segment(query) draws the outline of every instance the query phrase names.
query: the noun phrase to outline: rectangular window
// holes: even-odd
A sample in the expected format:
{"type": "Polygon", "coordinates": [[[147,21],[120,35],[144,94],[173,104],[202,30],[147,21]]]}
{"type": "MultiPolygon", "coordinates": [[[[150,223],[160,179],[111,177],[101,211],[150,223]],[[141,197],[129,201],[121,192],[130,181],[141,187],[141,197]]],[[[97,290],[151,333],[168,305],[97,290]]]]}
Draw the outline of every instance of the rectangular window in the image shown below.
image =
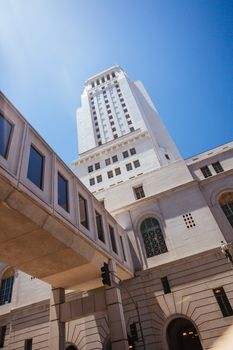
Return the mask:
{"type": "Polygon", "coordinates": [[[110,124],[111,126],[114,125],[114,121],[111,121],[110,124]]]}
{"type": "Polygon", "coordinates": [[[225,292],[223,287],[221,287],[213,289],[214,294],[219,306],[224,317],[230,316],[233,315],[233,311],[230,303],[225,292]]]}
{"type": "Polygon", "coordinates": [[[123,110],[125,113],[128,112],[128,111],[125,107],[123,110]]]}
{"type": "Polygon", "coordinates": [[[43,178],[44,160],[44,156],[36,150],[34,146],[32,145],[31,144],[29,159],[27,176],[29,180],[35,184],[35,185],[41,189],[42,189],[43,185],[43,178]]]}
{"type": "Polygon", "coordinates": [[[112,178],[113,176],[113,171],[109,171],[107,172],[108,178],[112,178]]]}
{"type": "Polygon", "coordinates": [[[118,253],[117,250],[116,242],[115,237],[115,233],[113,228],[110,224],[109,226],[109,230],[111,242],[112,249],[116,254],[118,253]]]}
{"type": "Polygon", "coordinates": [[[111,75],[107,74],[107,80],[110,80],[110,76],[111,75]]]}
{"type": "Polygon", "coordinates": [[[212,176],[212,174],[208,167],[209,166],[205,166],[201,168],[200,169],[205,178],[212,176]]]}
{"type": "Polygon", "coordinates": [[[0,294],[0,305],[3,305],[11,302],[12,292],[13,288],[14,276],[13,276],[6,278],[1,281],[0,294]]]}
{"type": "Polygon", "coordinates": [[[163,287],[164,293],[167,294],[171,293],[171,291],[169,283],[167,276],[161,278],[161,282],[163,287]]]}
{"type": "Polygon", "coordinates": [[[134,191],[136,199],[140,199],[145,197],[145,192],[144,194],[143,186],[139,186],[139,187],[134,188],[134,191]]]}
{"type": "Polygon", "coordinates": [[[130,163],[126,164],[126,169],[127,171],[131,171],[132,169],[132,165],[133,164],[130,163]]]}
{"type": "Polygon", "coordinates": [[[104,244],[105,242],[104,232],[103,229],[102,217],[97,211],[95,212],[96,216],[96,223],[97,229],[98,239],[102,241],[104,244]]]}
{"type": "Polygon", "coordinates": [[[92,87],[93,89],[95,85],[94,86],[94,82],[91,83],[92,87]]]}
{"type": "Polygon", "coordinates": [[[0,155],[6,159],[8,154],[10,139],[11,133],[13,128],[12,124],[5,119],[1,114],[0,116],[0,155]]]}
{"type": "Polygon", "coordinates": [[[95,163],[95,170],[101,169],[100,168],[100,163],[98,162],[99,163],[95,163]]]}
{"type": "Polygon", "coordinates": [[[89,179],[90,186],[96,185],[95,184],[95,178],[90,178],[92,179],[89,179]]]}
{"type": "Polygon", "coordinates": [[[106,166],[110,165],[111,163],[111,159],[109,158],[104,160],[106,161],[105,162],[106,166]]]}
{"type": "Polygon", "coordinates": [[[79,193],[79,206],[80,222],[85,228],[89,229],[88,214],[87,203],[86,199],[84,199],[79,193]]]}
{"type": "Polygon", "coordinates": [[[68,212],[69,211],[68,196],[68,182],[59,172],[58,174],[58,203],[62,208],[68,212]]]}
{"type": "Polygon", "coordinates": [[[123,158],[125,158],[129,157],[129,155],[128,151],[125,151],[121,154],[123,154],[123,158]]]}
{"type": "Polygon", "coordinates": [[[24,350],[32,350],[32,339],[25,339],[24,348],[24,350]]]}
{"type": "Polygon", "coordinates": [[[116,176],[121,174],[121,172],[120,168],[116,168],[115,171],[116,176]]]}
{"type": "Polygon", "coordinates": [[[122,236],[120,236],[120,239],[123,256],[125,262],[126,260],[126,256],[124,247],[123,240],[122,236]]]}
{"type": "Polygon", "coordinates": [[[128,125],[131,125],[132,123],[132,121],[130,119],[128,122],[128,125]]]}
{"type": "Polygon", "coordinates": [[[99,84],[100,86],[100,82],[98,78],[96,82],[98,86],[99,84]]]}
{"type": "Polygon", "coordinates": [[[112,158],[113,163],[118,161],[118,159],[117,155],[114,155],[112,158]]]}
{"type": "Polygon", "coordinates": [[[115,132],[116,130],[116,128],[114,126],[112,129],[112,132],[115,132]]]}
{"type": "Polygon", "coordinates": [[[170,158],[168,154],[165,154],[165,158],[168,160],[170,160],[170,158]]]}
{"type": "Polygon", "coordinates": [[[114,139],[117,139],[118,137],[118,135],[116,134],[114,134],[114,139]]]}
{"type": "Polygon", "coordinates": [[[136,154],[136,149],[135,148],[131,148],[130,151],[131,156],[132,155],[136,154]]]}
{"type": "Polygon", "coordinates": [[[135,168],[140,167],[140,163],[139,160],[137,160],[133,162],[134,164],[134,166],[135,168]]]}
{"type": "Polygon", "coordinates": [[[97,183],[103,182],[102,181],[102,175],[98,175],[97,178],[97,183]]]}
{"type": "Polygon", "coordinates": [[[128,114],[125,115],[127,120],[128,119],[130,118],[130,115],[128,114]]]}
{"type": "Polygon", "coordinates": [[[112,77],[115,78],[116,76],[115,77],[115,72],[112,72],[112,77]]]}
{"type": "Polygon", "coordinates": [[[1,328],[0,326],[0,348],[3,348],[4,347],[5,339],[6,330],[6,326],[2,326],[1,328]]]}
{"type": "Polygon", "coordinates": [[[130,127],[130,131],[133,132],[135,130],[134,127],[130,127]]]}
{"type": "Polygon", "coordinates": [[[221,162],[216,162],[212,164],[213,167],[216,173],[219,173],[224,171],[224,170],[221,164],[219,163],[221,162]]]}

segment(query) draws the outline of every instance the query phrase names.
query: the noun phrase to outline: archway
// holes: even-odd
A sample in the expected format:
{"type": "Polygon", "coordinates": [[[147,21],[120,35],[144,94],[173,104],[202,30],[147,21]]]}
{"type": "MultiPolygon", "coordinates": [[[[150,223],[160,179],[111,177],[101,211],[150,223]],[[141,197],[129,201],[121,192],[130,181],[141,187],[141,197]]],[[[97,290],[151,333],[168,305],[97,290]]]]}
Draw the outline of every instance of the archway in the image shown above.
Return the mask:
{"type": "Polygon", "coordinates": [[[183,318],[176,318],[168,325],[167,330],[167,338],[169,349],[170,350],[203,350],[199,337],[197,330],[193,324],[192,322],[187,319],[183,318]]]}
{"type": "Polygon", "coordinates": [[[78,349],[74,346],[72,345],[68,345],[70,346],[66,347],[66,350],[76,350],[78,349]]]}

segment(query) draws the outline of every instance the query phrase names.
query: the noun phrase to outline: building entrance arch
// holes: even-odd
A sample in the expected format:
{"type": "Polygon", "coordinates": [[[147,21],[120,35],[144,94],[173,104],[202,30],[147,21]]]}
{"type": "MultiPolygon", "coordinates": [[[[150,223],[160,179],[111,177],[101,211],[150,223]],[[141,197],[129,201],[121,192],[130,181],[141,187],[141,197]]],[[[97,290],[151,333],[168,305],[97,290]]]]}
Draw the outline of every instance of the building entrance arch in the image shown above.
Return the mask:
{"type": "Polygon", "coordinates": [[[199,337],[197,330],[193,323],[187,319],[179,317],[171,321],[167,328],[166,334],[167,338],[168,346],[169,350],[203,350],[199,337]]]}

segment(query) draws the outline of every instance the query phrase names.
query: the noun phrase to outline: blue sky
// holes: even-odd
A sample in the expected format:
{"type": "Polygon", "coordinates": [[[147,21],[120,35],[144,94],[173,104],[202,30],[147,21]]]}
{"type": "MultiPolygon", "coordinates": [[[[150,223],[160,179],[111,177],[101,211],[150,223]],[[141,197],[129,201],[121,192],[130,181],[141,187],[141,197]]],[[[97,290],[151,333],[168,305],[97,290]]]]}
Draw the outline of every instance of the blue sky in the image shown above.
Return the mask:
{"type": "Polygon", "coordinates": [[[115,64],[120,64],[132,80],[141,80],[147,89],[159,112],[164,123],[174,139],[183,157],[188,157],[233,139],[233,1],[229,0],[116,0],[0,0],[0,88],[32,125],[68,165],[77,157],[76,109],[79,105],[84,82],[88,77],[115,64]]]}

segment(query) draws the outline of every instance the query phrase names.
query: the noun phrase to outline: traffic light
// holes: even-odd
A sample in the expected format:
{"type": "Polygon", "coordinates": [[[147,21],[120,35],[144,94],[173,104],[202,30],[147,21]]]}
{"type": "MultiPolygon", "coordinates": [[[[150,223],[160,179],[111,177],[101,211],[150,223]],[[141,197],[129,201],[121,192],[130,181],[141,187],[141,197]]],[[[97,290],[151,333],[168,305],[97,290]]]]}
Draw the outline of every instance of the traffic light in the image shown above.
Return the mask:
{"type": "Polygon", "coordinates": [[[134,339],[132,337],[128,336],[128,349],[135,350],[135,348],[134,339]]]}
{"type": "Polygon", "coordinates": [[[133,340],[134,341],[138,341],[137,325],[136,322],[132,322],[134,323],[130,324],[130,329],[131,337],[133,340]]]}
{"type": "Polygon", "coordinates": [[[102,283],[105,285],[111,286],[110,272],[108,266],[108,264],[104,262],[104,264],[101,268],[102,283]]]}

